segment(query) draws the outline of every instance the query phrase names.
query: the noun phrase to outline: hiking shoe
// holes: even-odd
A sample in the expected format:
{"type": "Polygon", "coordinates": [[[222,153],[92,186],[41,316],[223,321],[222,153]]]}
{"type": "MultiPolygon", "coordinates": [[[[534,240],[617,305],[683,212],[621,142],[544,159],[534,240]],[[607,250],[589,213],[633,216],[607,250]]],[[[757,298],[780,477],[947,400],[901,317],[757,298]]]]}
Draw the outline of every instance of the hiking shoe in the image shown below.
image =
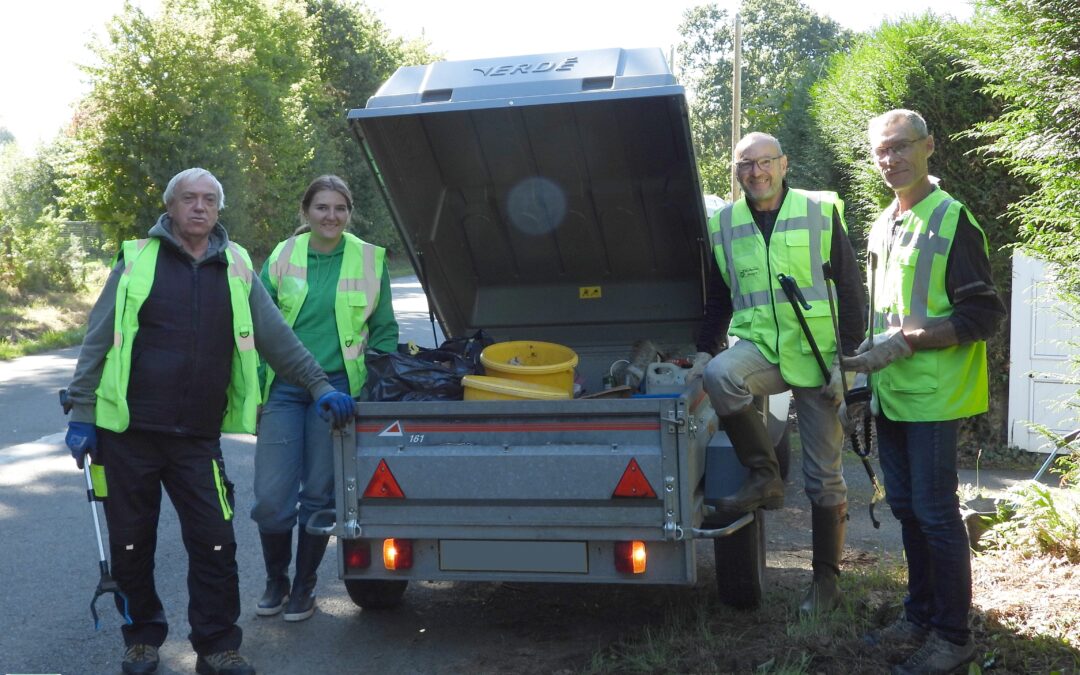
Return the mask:
{"type": "Polygon", "coordinates": [[[196,672],[200,675],[255,675],[256,671],[235,649],[198,656],[196,663],[196,672]]]}
{"type": "Polygon", "coordinates": [[[155,672],[159,664],[158,648],[154,646],[145,644],[134,644],[126,649],[122,663],[122,672],[128,675],[148,675],[155,672]]]}
{"type": "Polygon", "coordinates": [[[963,645],[957,645],[933,633],[919,650],[917,651],[902,664],[893,667],[891,671],[892,675],[945,675],[956,672],[972,661],[975,655],[975,645],[971,638],[963,645]]]}
{"type": "Polygon", "coordinates": [[[923,643],[928,638],[930,631],[905,618],[901,617],[892,624],[878,631],[872,632],[864,636],[864,641],[871,646],[898,647],[923,643]]]}

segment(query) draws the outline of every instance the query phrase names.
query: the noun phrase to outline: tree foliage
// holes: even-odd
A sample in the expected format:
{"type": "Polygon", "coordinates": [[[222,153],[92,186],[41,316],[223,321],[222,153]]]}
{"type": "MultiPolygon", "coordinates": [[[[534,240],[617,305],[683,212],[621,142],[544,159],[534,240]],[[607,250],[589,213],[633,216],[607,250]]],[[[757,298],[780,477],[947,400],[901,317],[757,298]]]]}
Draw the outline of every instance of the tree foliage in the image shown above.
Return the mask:
{"type": "MultiPolygon", "coordinates": [[[[1022,246],[1038,258],[1049,262],[1047,285],[1063,302],[1065,322],[1075,329],[1080,323],[1080,210],[1080,96],[1080,5],[1073,0],[980,0],[971,39],[961,49],[970,73],[988,82],[984,90],[1006,102],[1002,115],[975,125],[971,135],[987,143],[986,156],[996,159],[1016,177],[1033,185],[1032,192],[1009,204],[1008,213],[1019,226],[1022,246]]],[[[1067,476],[1074,485],[1080,482],[1080,450],[1075,450],[1065,463],[1067,476]]],[[[1074,385],[1080,371],[1079,345],[1074,341],[1068,345],[1074,385]]],[[[1080,407],[1080,394],[1075,393],[1063,404],[1075,414],[1080,407]]],[[[1062,437],[1044,426],[1039,430],[1057,445],[1065,444],[1062,437]]]]}
{"type": "MultiPolygon", "coordinates": [[[[935,139],[935,153],[930,159],[930,172],[941,179],[941,186],[971,209],[988,238],[993,281],[1008,307],[1011,287],[1011,261],[1007,249],[1016,239],[1016,228],[1004,215],[1008,206],[1026,192],[1025,184],[1008,175],[1005,169],[979,154],[977,141],[967,133],[974,126],[997,118],[1001,111],[1001,101],[982,90],[983,82],[965,72],[953,48],[970,37],[972,26],[941,20],[930,14],[898,23],[887,23],[859,40],[850,53],[833,57],[826,76],[812,88],[814,116],[843,171],[849,203],[849,226],[857,249],[864,247],[866,229],[892,197],[871,162],[866,132],[868,119],[894,107],[920,111],[935,139]]],[[[984,445],[999,448],[1006,444],[1009,330],[1007,324],[988,342],[991,411],[966,422],[961,443],[968,448],[984,445]]]]}
{"type": "Polygon", "coordinates": [[[962,51],[968,72],[988,82],[984,91],[1007,102],[1002,115],[975,125],[974,136],[987,142],[987,153],[1034,187],[1033,191],[1009,206],[1009,213],[1019,225],[1024,246],[1057,266],[1063,286],[1080,296],[1080,242],[1075,238],[1080,229],[1080,98],[1080,5],[1073,0],[981,0],[972,39],[962,51]]]}
{"type": "Polygon", "coordinates": [[[325,132],[323,152],[329,165],[341,167],[341,176],[346,177],[354,196],[353,224],[365,239],[389,246],[399,241],[383,199],[364,158],[344,121],[349,110],[362,107],[382,82],[400,66],[427,63],[435,59],[424,42],[395,40],[372,13],[344,4],[339,0],[308,0],[308,11],[317,37],[313,45],[313,59],[325,95],[320,106],[313,106],[313,113],[325,132]]]}
{"type": "MultiPolygon", "coordinates": [[[[852,36],[833,21],[814,12],[797,0],[744,0],[741,10],[743,70],[741,96],[743,112],[741,132],[762,131],[777,136],[790,160],[789,181],[794,185],[811,189],[826,189],[832,185],[832,168],[828,148],[821,144],[809,113],[809,88],[824,70],[829,55],[845,48],[852,36]]],[[[727,195],[730,183],[733,50],[733,17],[712,3],[688,10],[679,31],[685,36],[679,48],[682,76],[692,90],[691,121],[705,190],[727,195]]]]}
{"type": "Polygon", "coordinates": [[[369,12],[346,0],[166,0],[154,19],[130,4],[109,24],[107,37],[94,47],[100,63],[86,68],[93,87],[76,115],[76,171],[65,187],[64,205],[82,204],[114,240],[144,235],[163,210],[162,193],[170,177],[186,167],[201,166],[212,171],[225,187],[226,207],[221,217],[233,236],[260,258],[298,225],[298,201],[309,180],[322,173],[337,173],[352,185],[358,206],[354,222],[360,235],[386,245],[393,242],[385,211],[371,213],[375,202],[367,169],[361,165],[359,149],[346,130],[345,109],[360,106],[403,60],[425,50],[391,38],[380,22],[369,12]]]}
{"type": "Polygon", "coordinates": [[[64,174],[68,149],[61,139],[41,147],[35,157],[25,157],[14,143],[0,145],[0,281],[3,285],[24,290],[38,290],[46,288],[74,290],[81,282],[83,252],[65,229],[56,206],[57,198],[60,194],[59,181],[64,174]]]}

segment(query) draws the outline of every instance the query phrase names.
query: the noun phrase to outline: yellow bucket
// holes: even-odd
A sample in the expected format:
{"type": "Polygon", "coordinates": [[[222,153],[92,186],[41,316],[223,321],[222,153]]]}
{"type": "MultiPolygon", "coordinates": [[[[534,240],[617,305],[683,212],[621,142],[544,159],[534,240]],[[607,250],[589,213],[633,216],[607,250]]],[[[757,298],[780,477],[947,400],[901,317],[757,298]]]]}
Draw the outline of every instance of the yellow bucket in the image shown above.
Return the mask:
{"type": "Polygon", "coordinates": [[[568,347],[552,343],[536,341],[511,341],[489,345],[481,352],[481,362],[488,374],[520,381],[550,386],[566,392],[569,397],[573,395],[574,369],[578,363],[578,355],[568,347]]]}
{"type": "Polygon", "coordinates": [[[473,375],[467,375],[462,378],[462,384],[464,388],[464,400],[565,400],[570,398],[569,394],[559,389],[544,385],[498,377],[473,375]]]}

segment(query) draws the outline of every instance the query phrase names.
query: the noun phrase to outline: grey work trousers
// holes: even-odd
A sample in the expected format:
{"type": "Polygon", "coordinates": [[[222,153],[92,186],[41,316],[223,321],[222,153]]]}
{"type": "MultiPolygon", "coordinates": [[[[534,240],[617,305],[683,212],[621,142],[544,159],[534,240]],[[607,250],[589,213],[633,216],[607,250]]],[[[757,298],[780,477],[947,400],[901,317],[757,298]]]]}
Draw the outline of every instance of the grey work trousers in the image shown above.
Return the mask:
{"type": "Polygon", "coordinates": [[[739,339],[733,346],[714,357],[707,366],[703,375],[703,385],[718,416],[723,417],[737,412],[752,404],[755,396],[766,396],[790,390],[794,399],[802,448],[802,465],[805,492],[813,505],[824,507],[834,506],[847,502],[847,488],[843,476],[841,454],[843,443],[843,432],[838,415],[839,401],[833,401],[822,395],[819,387],[792,387],[783,379],[779,366],[768,361],[753,342],[739,339]]]}

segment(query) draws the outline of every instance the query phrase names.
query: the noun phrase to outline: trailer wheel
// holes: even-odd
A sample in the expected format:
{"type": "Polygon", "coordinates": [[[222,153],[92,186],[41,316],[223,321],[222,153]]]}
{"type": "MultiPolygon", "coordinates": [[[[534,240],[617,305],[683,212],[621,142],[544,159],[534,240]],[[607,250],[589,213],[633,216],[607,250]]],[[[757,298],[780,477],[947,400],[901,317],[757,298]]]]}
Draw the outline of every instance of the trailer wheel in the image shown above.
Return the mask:
{"type": "Polygon", "coordinates": [[[392,609],[400,604],[408,583],[406,580],[345,579],[344,583],[351,600],[358,606],[366,610],[375,610],[392,609]]]}
{"type": "Polygon", "coordinates": [[[717,587],[720,601],[734,608],[748,610],[755,609],[761,604],[765,563],[765,540],[763,511],[759,509],[755,515],[754,521],[731,535],[714,539],[714,552],[717,587]]]}

